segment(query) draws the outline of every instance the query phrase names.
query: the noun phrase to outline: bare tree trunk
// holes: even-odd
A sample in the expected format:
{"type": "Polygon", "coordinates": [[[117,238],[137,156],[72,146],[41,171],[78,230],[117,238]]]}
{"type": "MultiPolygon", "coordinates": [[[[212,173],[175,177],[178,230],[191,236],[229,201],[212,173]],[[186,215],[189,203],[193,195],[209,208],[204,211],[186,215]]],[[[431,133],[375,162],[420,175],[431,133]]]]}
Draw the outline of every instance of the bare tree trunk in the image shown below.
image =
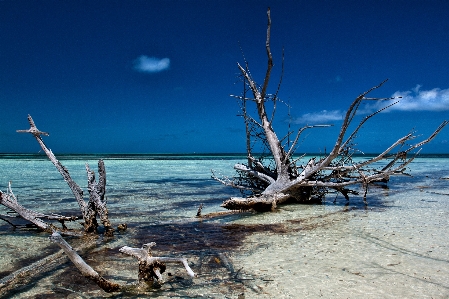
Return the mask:
{"type": "Polygon", "coordinates": [[[88,164],[86,164],[86,169],[88,176],[88,190],[90,195],[89,204],[94,205],[90,210],[96,211],[99,215],[101,221],[105,229],[105,232],[108,234],[112,233],[114,229],[112,227],[110,222],[108,218],[108,212],[106,204],[105,194],[106,190],[106,173],[104,164],[103,160],[99,160],[98,163],[99,180],[96,184],[95,177],[95,172],[91,171],[88,164]]]}

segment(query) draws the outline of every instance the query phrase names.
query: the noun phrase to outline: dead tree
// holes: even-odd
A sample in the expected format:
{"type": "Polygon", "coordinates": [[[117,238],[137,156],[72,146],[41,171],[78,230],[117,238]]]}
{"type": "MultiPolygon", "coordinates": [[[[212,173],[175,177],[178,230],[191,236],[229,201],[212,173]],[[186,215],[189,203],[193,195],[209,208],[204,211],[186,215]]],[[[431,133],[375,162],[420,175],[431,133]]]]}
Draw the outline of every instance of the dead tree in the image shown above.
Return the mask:
{"type": "MultiPolygon", "coordinates": [[[[221,206],[233,210],[245,210],[252,209],[262,211],[275,209],[277,205],[288,200],[295,200],[301,202],[309,202],[313,200],[322,200],[327,193],[333,190],[339,192],[348,200],[350,194],[358,194],[356,190],[350,188],[354,185],[362,185],[365,189],[365,197],[368,184],[379,181],[388,181],[390,176],[404,174],[407,165],[414,159],[415,155],[406,156],[412,151],[431,141],[449,122],[445,120],[426,140],[410,145],[405,144],[416,137],[411,133],[400,138],[380,154],[365,161],[357,162],[352,158],[355,151],[354,140],[363,124],[374,116],[397,102],[390,105],[365,117],[350,134],[348,130],[362,102],[388,100],[388,98],[367,98],[368,93],[382,86],[385,81],[358,96],[349,107],[344,117],[342,125],[333,147],[330,153],[320,158],[313,158],[303,165],[294,158],[300,136],[304,130],[317,127],[325,127],[329,125],[306,126],[298,130],[292,143],[288,142],[283,145],[283,139],[279,139],[273,127],[272,122],[278,99],[277,94],[268,94],[267,90],[272,69],[274,65],[270,45],[271,16],[269,8],[267,14],[268,22],[266,40],[267,68],[264,80],[262,85],[258,85],[249,72],[247,67],[238,66],[246,86],[252,94],[252,98],[248,98],[244,95],[238,97],[242,102],[242,114],[246,128],[248,164],[236,164],[234,167],[238,175],[233,178],[220,178],[213,173],[213,178],[224,184],[247,192],[247,197],[236,197],[225,201],[221,206]],[[250,145],[256,142],[261,142],[267,149],[268,155],[258,157],[253,153],[250,145]],[[254,102],[257,112],[257,119],[250,116],[247,109],[247,102],[254,102]],[[271,118],[266,105],[271,102],[273,105],[271,118]],[[388,165],[377,163],[383,160],[388,160],[388,165]]],[[[293,132],[287,132],[288,140],[293,132]]]]}
{"type": "MultiPolygon", "coordinates": [[[[31,225],[51,234],[50,240],[57,244],[83,275],[93,281],[106,292],[116,292],[120,291],[134,293],[140,292],[141,288],[137,285],[121,285],[104,278],[84,261],[74,249],[62,238],[61,234],[77,235],[67,230],[63,222],[77,220],[77,216],[68,217],[55,214],[48,215],[30,210],[19,204],[17,198],[14,194],[9,182],[7,194],[0,191],[0,203],[16,213],[16,217],[0,215],[0,219],[16,227],[12,219],[19,218],[28,221],[31,225]],[[56,220],[62,223],[62,230],[53,225],[44,220],[56,220]]],[[[103,161],[99,160],[98,165],[99,179],[97,184],[95,175],[86,163],[86,167],[88,182],[89,200],[86,204],[83,198],[83,191],[72,179],[67,169],[57,160],[52,151],[47,148],[40,135],[48,136],[50,134],[38,130],[31,116],[27,115],[31,129],[16,131],[32,133],[44,151],[68,184],[74,195],[80,207],[84,222],[84,232],[93,233],[97,232],[98,225],[96,217],[98,215],[105,229],[105,234],[112,235],[113,229],[108,218],[105,195],[106,179],[105,167],[103,161]]],[[[139,281],[146,281],[145,288],[152,287],[152,283],[155,277],[159,283],[163,282],[161,274],[165,271],[165,263],[182,263],[190,276],[194,277],[195,273],[190,268],[185,258],[159,257],[153,257],[150,249],[156,243],[149,243],[140,248],[122,247],[119,251],[139,258],[139,281]]],[[[48,263],[60,259],[61,252],[53,255],[15,272],[0,280],[0,292],[11,289],[14,284],[23,277],[33,273],[39,273],[39,269],[44,267],[48,263]]],[[[120,230],[126,229],[126,224],[122,224],[118,226],[120,230]]],[[[83,244],[83,247],[87,247],[89,242],[83,244]]]]}
{"type": "Polygon", "coordinates": [[[112,234],[113,229],[108,218],[108,211],[106,205],[105,193],[106,181],[106,173],[103,160],[98,160],[98,171],[99,175],[98,184],[95,180],[95,174],[86,162],[86,167],[88,182],[89,201],[86,203],[83,197],[83,191],[71,177],[68,171],[47,147],[43,141],[41,135],[48,136],[50,135],[48,133],[38,130],[31,116],[28,114],[28,120],[31,128],[27,130],[17,130],[17,132],[24,133],[31,133],[36,139],[50,160],[55,166],[69,186],[77,201],[81,211],[84,221],[83,225],[86,232],[96,232],[98,227],[97,216],[98,215],[105,229],[105,234],[112,234]]]}

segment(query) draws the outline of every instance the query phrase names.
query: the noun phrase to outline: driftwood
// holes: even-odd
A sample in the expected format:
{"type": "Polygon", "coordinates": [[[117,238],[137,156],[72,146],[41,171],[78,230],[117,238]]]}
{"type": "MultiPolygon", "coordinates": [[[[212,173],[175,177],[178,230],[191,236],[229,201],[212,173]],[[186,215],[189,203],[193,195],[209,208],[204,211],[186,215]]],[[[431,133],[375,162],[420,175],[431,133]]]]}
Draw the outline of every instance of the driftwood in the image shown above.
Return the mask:
{"type": "MultiPolygon", "coordinates": [[[[187,259],[183,258],[161,257],[152,257],[151,249],[156,243],[152,242],[152,243],[145,244],[140,248],[133,248],[126,246],[122,247],[119,251],[137,258],[139,262],[139,272],[138,276],[139,282],[145,282],[147,286],[151,288],[155,278],[159,284],[163,282],[162,274],[165,271],[166,267],[165,263],[182,263],[187,271],[188,275],[195,278],[195,274],[188,264],[187,259]]],[[[138,291],[139,285],[124,285],[118,284],[104,278],[84,261],[78,254],[62,237],[59,233],[56,232],[51,235],[50,240],[60,246],[61,248],[81,273],[86,277],[94,281],[102,289],[107,292],[115,292],[122,291],[131,292],[138,291]]]]}
{"type": "Polygon", "coordinates": [[[120,252],[130,255],[138,259],[139,263],[139,276],[138,274],[139,281],[142,281],[148,284],[152,285],[155,279],[159,282],[163,282],[162,273],[164,273],[166,268],[165,263],[182,263],[184,266],[189,276],[195,277],[195,274],[189,266],[187,260],[184,258],[158,257],[153,257],[150,249],[156,245],[155,241],[150,243],[145,244],[140,248],[133,248],[126,246],[119,249],[120,252]]]}
{"type": "Polygon", "coordinates": [[[273,128],[273,120],[277,102],[280,83],[275,94],[268,94],[267,90],[273,65],[273,60],[270,47],[271,16],[268,8],[267,15],[268,21],[266,41],[267,67],[263,85],[257,84],[248,70],[247,64],[243,67],[238,64],[245,86],[243,96],[237,96],[242,102],[241,107],[246,129],[247,159],[247,164],[236,164],[234,167],[238,175],[233,178],[221,178],[213,173],[212,177],[225,185],[240,189],[246,197],[236,197],[225,201],[222,206],[228,209],[237,210],[247,210],[251,209],[260,211],[273,210],[278,204],[291,200],[302,202],[321,201],[329,191],[339,192],[348,200],[350,194],[358,194],[358,190],[350,189],[351,185],[362,185],[365,190],[365,198],[368,185],[374,182],[387,182],[391,175],[404,175],[407,165],[412,162],[416,155],[406,156],[412,151],[431,141],[449,122],[445,120],[426,140],[410,145],[405,145],[410,141],[416,138],[412,133],[400,138],[380,154],[365,161],[357,162],[353,161],[353,154],[359,151],[355,148],[354,140],[364,123],[385,109],[398,102],[393,103],[384,108],[365,117],[355,129],[349,135],[348,130],[362,102],[391,100],[391,98],[367,98],[368,93],[382,86],[387,80],[358,96],[349,107],[344,117],[342,126],[330,153],[321,158],[313,158],[303,165],[293,157],[298,145],[299,138],[303,130],[320,127],[326,127],[330,125],[314,125],[306,126],[298,130],[294,139],[290,142],[291,131],[288,132],[286,138],[279,139],[273,128]],[[256,105],[258,120],[248,115],[247,108],[247,102],[252,102],[256,105]],[[252,152],[255,143],[261,144],[266,153],[258,156],[252,152]],[[273,104],[271,116],[267,107],[268,101],[273,104]],[[252,99],[245,96],[248,89],[252,94],[252,99]],[[376,163],[386,160],[388,164],[384,164],[376,163]]]}
{"type": "Polygon", "coordinates": [[[105,279],[101,276],[82,259],[77,253],[62,237],[59,233],[55,232],[51,235],[50,240],[60,246],[61,248],[66,254],[73,263],[84,276],[92,280],[97,283],[99,287],[100,287],[107,292],[113,292],[120,291],[122,287],[118,284],[105,279]]]}
{"type": "MultiPolygon", "coordinates": [[[[41,275],[47,271],[51,271],[57,267],[67,262],[68,257],[64,251],[65,250],[60,250],[55,253],[45,257],[33,263],[15,271],[4,277],[0,281],[0,294],[10,291],[21,285],[26,285],[36,276],[41,275]]],[[[83,240],[84,242],[80,243],[77,247],[77,252],[85,252],[89,250],[97,247],[97,243],[93,240],[83,240]]],[[[61,232],[61,234],[68,235],[75,235],[65,232],[61,232]]]]}
{"type": "Polygon", "coordinates": [[[83,216],[84,223],[83,224],[86,232],[95,232],[98,227],[96,217],[98,214],[104,227],[106,234],[112,234],[113,229],[108,218],[108,211],[106,205],[105,193],[106,181],[106,173],[103,160],[98,160],[98,171],[99,175],[98,184],[95,180],[95,175],[86,162],[86,168],[88,180],[89,201],[86,203],[83,198],[83,192],[82,190],[71,177],[68,171],[57,159],[50,149],[48,149],[40,135],[49,136],[48,132],[43,132],[38,130],[31,116],[28,114],[28,120],[31,128],[27,130],[17,130],[17,132],[24,133],[31,133],[36,139],[50,160],[55,166],[69,186],[77,201],[83,216]]]}
{"type": "MultiPolygon", "coordinates": [[[[195,274],[188,264],[187,259],[183,258],[163,257],[153,257],[151,253],[151,249],[155,244],[154,242],[142,245],[142,248],[133,248],[125,246],[120,249],[120,252],[136,257],[139,262],[139,267],[138,282],[144,282],[145,287],[142,291],[142,285],[136,284],[124,285],[113,282],[104,278],[83,260],[81,256],[66,242],[58,231],[53,231],[50,240],[58,245],[62,250],[28,266],[18,270],[5,277],[0,280],[0,291],[5,292],[11,290],[14,286],[20,280],[33,275],[37,275],[49,267],[49,263],[55,266],[64,262],[64,253],[68,257],[81,273],[85,277],[93,281],[102,289],[107,292],[115,292],[138,293],[147,289],[153,287],[154,279],[160,284],[164,282],[162,276],[166,268],[166,263],[179,263],[183,264],[189,276],[195,277],[195,274]]],[[[89,247],[91,242],[83,243],[82,249],[89,247]]],[[[28,210],[33,214],[33,211],[28,210]]],[[[48,227],[53,229],[53,226],[48,227]]]]}
{"type": "MultiPolygon", "coordinates": [[[[9,291],[22,279],[39,273],[50,264],[62,263],[64,253],[68,257],[84,276],[90,279],[106,292],[140,292],[140,289],[133,285],[121,285],[104,278],[84,261],[80,256],[63,238],[60,234],[78,235],[68,230],[63,222],[77,220],[76,216],[67,217],[55,214],[48,215],[30,210],[19,204],[17,198],[14,194],[9,182],[7,193],[0,192],[0,203],[15,212],[18,218],[28,221],[31,225],[51,234],[50,240],[58,245],[63,250],[14,272],[0,280],[0,292],[9,291]],[[62,225],[62,230],[53,225],[44,220],[52,220],[59,221],[62,225]]],[[[89,233],[96,233],[98,228],[96,216],[98,215],[105,229],[104,234],[112,235],[113,229],[109,220],[105,197],[106,185],[106,173],[103,160],[99,160],[98,165],[99,180],[96,182],[94,173],[86,163],[86,167],[88,182],[89,201],[86,203],[83,198],[83,191],[72,179],[68,171],[45,145],[40,135],[48,136],[50,134],[38,130],[31,116],[27,115],[31,128],[27,130],[18,130],[17,132],[32,133],[40,145],[67,183],[75,196],[81,210],[84,222],[84,232],[89,233]]],[[[160,284],[163,280],[161,275],[166,269],[165,263],[182,263],[190,276],[194,277],[195,273],[190,268],[185,258],[153,257],[150,249],[156,243],[149,243],[140,248],[122,247],[119,251],[137,257],[139,261],[139,281],[145,281],[148,288],[155,277],[160,284]]],[[[16,227],[11,216],[0,216],[1,219],[16,227]]],[[[120,224],[118,229],[123,231],[127,229],[127,224],[120,224]]],[[[81,249],[89,247],[94,242],[85,242],[81,249]]]]}
{"type": "MultiPolygon", "coordinates": [[[[18,214],[18,216],[32,223],[34,226],[39,228],[44,231],[51,232],[57,228],[53,224],[45,222],[43,219],[52,220],[56,220],[60,222],[65,229],[64,221],[73,221],[79,218],[75,216],[65,216],[54,214],[49,215],[37,212],[31,210],[26,208],[18,203],[17,199],[12,190],[11,186],[11,182],[9,182],[8,189],[8,193],[4,193],[0,191],[0,204],[4,205],[18,214]]],[[[2,219],[6,221],[6,218],[0,217],[2,219]]],[[[14,224],[8,221],[10,224],[14,225],[14,224]]]]}

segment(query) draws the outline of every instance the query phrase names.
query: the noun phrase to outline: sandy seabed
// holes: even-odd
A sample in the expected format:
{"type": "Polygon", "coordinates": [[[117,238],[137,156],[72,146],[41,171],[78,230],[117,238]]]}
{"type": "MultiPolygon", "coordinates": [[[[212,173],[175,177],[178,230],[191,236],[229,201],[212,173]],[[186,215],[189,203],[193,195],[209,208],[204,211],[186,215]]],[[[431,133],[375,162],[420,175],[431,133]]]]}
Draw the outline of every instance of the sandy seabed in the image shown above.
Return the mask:
{"type": "MultiPolygon", "coordinates": [[[[447,159],[435,160],[418,160],[414,170],[416,177],[411,179],[393,179],[389,189],[378,188],[370,190],[366,205],[360,197],[352,197],[349,203],[341,197],[334,203],[330,195],[325,205],[283,205],[274,213],[244,214],[218,219],[199,221],[193,217],[199,202],[206,202],[204,213],[214,211],[228,194],[225,188],[210,182],[205,183],[210,168],[226,168],[234,162],[174,161],[157,162],[141,161],[105,161],[109,177],[108,186],[110,216],[113,223],[127,222],[131,226],[126,233],[116,235],[113,240],[106,242],[99,240],[98,247],[85,258],[90,265],[108,279],[124,283],[136,280],[137,268],[135,259],[118,254],[118,248],[125,245],[137,246],[147,242],[156,241],[155,255],[186,256],[198,277],[189,280],[182,267],[170,266],[165,284],[159,289],[138,295],[108,294],[80,275],[70,262],[66,262],[34,279],[16,292],[0,294],[1,298],[180,298],[429,298],[449,298],[449,180],[440,179],[446,172],[447,159]],[[185,176],[186,163],[191,177],[185,176]],[[136,175],[131,180],[129,173],[136,175]],[[185,165],[181,169],[177,163],[185,165]]],[[[58,250],[43,233],[15,231],[2,224],[0,262],[2,277],[34,260],[58,250]]],[[[57,175],[51,173],[40,182],[35,180],[28,185],[16,183],[19,199],[34,198],[35,194],[51,194],[34,201],[25,201],[30,207],[45,210],[60,204],[73,212],[76,207],[67,188],[57,175]],[[52,183],[48,185],[49,176],[52,183]]],[[[76,247],[76,239],[71,239],[70,243],[76,247]]]]}
{"type": "Polygon", "coordinates": [[[258,286],[259,293],[250,290],[246,291],[247,298],[449,298],[449,234],[447,229],[449,212],[448,196],[430,196],[435,201],[429,202],[414,196],[415,200],[402,194],[406,200],[395,201],[396,206],[378,211],[364,211],[356,210],[329,214],[321,218],[315,219],[316,227],[307,230],[308,222],[304,221],[305,230],[283,235],[253,235],[249,239],[256,244],[260,239],[266,245],[236,258],[236,263],[241,265],[246,271],[263,278],[258,286]],[[401,208],[402,203],[409,205],[405,210],[401,208]]]}

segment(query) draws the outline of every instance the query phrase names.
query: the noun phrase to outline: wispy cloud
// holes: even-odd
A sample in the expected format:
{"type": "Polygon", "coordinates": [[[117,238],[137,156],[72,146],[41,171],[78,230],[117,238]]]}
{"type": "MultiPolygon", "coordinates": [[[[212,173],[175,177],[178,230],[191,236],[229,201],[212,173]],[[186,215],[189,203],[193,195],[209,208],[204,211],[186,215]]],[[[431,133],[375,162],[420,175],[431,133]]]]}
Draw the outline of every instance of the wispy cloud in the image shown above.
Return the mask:
{"type": "Polygon", "coordinates": [[[382,112],[390,112],[395,110],[400,111],[445,111],[449,110],[449,89],[444,89],[436,88],[429,90],[421,90],[421,85],[417,85],[416,87],[408,91],[397,91],[392,96],[393,100],[385,101],[378,101],[367,104],[357,111],[360,114],[365,114],[372,113],[394,102],[395,100],[399,102],[382,112]]]}
{"type": "Polygon", "coordinates": [[[170,64],[170,59],[168,58],[163,58],[161,59],[153,57],[149,57],[144,55],[142,55],[134,61],[134,69],[141,72],[151,73],[155,73],[160,72],[169,68],[170,64]]]}
{"type": "Polygon", "coordinates": [[[416,87],[409,91],[398,91],[393,94],[392,97],[402,97],[399,103],[391,107],[389,110],[414,111],[444,111],[449,110],[449,89],[444,89],[436,88],[429,90],[421,90],[421,85],[417,85],[416,87]]]}
{"type": "MultiPolygon", "coordinates": [[[[396,110],[401,111],[445,111],[449,110],[449,89],[444,89],[436,88],[429,90],[421,90],[421,85],[417,85],[416,87],[408,91],[398,91],[393,94],[391,98],[395,98],[400,102],[384,110],[387,112],[396,110]]],[[[307,113],[295,119],[293,123],[300,124],[319,124],[342,120],[345,113],[345,111],[337,110],[323,110],[319,112],[307,113]]],[[[369,103],[359,109],[357,114],[367,114],[372,113],[394,102],[394,99],[390,101],[379,101],[369,103]]]]}
{"type": "Polygon", "coordinates": [[[345,113],[340,110],[333,110],[329,111],[327,110],[323,110],[319,112],[307,113],[293,120],[293,123],[298,124],[325,124],[329,122],[341,120],[343,119],[344,114],[345,113]]]}

